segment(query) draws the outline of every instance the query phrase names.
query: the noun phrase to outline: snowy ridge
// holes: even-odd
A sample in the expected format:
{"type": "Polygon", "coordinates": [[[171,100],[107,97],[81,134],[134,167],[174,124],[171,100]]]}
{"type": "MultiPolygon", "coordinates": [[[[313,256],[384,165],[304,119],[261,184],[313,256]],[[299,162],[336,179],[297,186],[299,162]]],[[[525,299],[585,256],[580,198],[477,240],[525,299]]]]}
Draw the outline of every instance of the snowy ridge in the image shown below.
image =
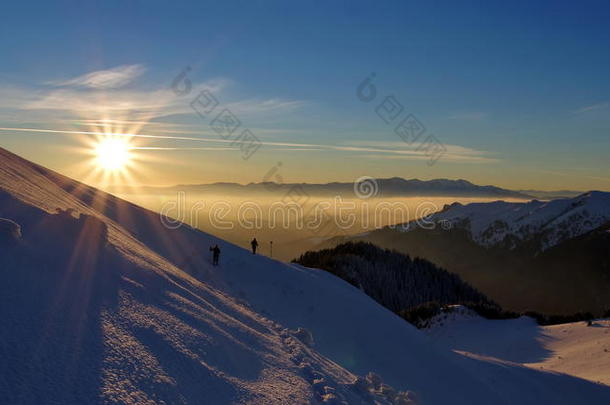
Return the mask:
{"type": "Polygon", "coordinates": [[[429,338],[348,284],[326,272],[282,263],[252,253],[187,226],[172,230],[163,228],[156,214],[35,165],[0,149],[0,215],[11,237],[0,241],[0,314],[4,327],[0,329],[0,402],[15,404],[46,403],[214,403],[262,403],[409,404],[416,398],[418,404],[512,404],[516,394],[522,404],[572,404],[583,400],[594,405],[610,402],[610,388],[567,376],[468,358],[434,345],[429,338]],[[211,266],[207,247],[218,243],[222,251],[220,267],[211,266]]]}
{"type": "Polygon", "coordinates": [[[465,321],[470,320],[477,320],[481,318],[476,312],[462,305],[449,305],[441,308],[441,313],[432,317],[423,325],[422,329],[433,329],[442,326],[446,323],[465,321]]]}
{"type": "MultiPolygon", "coordinates": [[[[20,160],[2,150],[0,172],[0,214],[13,219],[2,219],[2,235],[15,236],[15,229],[24,229],[22,238],[0,239],[0,294],[2,301],[0,316],[7,327],[0,330],[0,403],[124,403],[362,403],[411,404],[414,394],[394,390],[374,374],[358,377],[301,342],[302,330],[292,331],[269,319],[254,312],[225,293],[205,285],[172,264],[135,238],[119,224],[68,193],[51,180],[60,179],[64,187],[67,179],[20,160]]],[[[96,204],[112,212],[111,196],[96,191],[96,204]]],[[[71,182],[80,198],[87,199],[90,188],[71,182]]],[[[130,204],[126,204],[114,213],[129,216],[130,204]]]]}
{"type": "MultiPolygon", "coordinates": [[[[545,250],[564,241],[581,235],[610,223],[610,192],[591,191],[573,198],[552,200],[547,202],[535,200],[523,203],[498,201],[489,203],[473,203],[465,205],[455,203],[432,215],[429,220],[442,224],[443,229],[458,227],[468,229],[473,240],[479,244],[487,247],[499,245],[512,249],[523,243],[534,243],[539,250],[545,250]]],[[[412,230],[417,225],[412,222],[399,229],[406,231],[412,230]]]]}

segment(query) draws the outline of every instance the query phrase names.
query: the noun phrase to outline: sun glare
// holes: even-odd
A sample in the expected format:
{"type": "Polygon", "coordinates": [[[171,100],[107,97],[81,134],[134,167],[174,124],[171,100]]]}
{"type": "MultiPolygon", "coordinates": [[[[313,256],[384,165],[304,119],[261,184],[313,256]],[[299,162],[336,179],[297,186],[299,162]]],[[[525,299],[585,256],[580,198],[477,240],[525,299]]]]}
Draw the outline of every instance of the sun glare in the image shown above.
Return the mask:
{"type": "Polygon", "coordinates": [[[131,157],[130,154],[130,145],[124,139],[112,138],[108,138],[106,139],[100,140],[95,149],[98,165],[105,170],[114,171],[123,170],[129,163],[131,157]]]}

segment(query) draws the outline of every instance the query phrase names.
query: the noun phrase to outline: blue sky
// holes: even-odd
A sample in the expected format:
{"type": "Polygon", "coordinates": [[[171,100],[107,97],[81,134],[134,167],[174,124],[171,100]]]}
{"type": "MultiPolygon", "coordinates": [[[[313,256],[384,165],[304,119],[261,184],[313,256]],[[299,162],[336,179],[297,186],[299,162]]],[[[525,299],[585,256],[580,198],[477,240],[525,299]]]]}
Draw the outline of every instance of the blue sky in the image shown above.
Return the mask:
{"type": "Polygon", "coordinates": [[[0,129],[0,145],[66,174],[95,183],[84,163],[89,132],[125,132],[198,139],[137,138],[138,158],[130,182],[161,184],[220,181],[257,182],[279,161],[284,181],[350,181],[364,175],[376,177],[465,178],[475,182],[515,188],[610,189],[610,170],[607,157],[610,147],[610,27],[610,6],[605,2],[431,2],[286,2],[124,1],[4,2],[0,8],[3,18],[0,28],[0,127],[66,132],[34,132],[0,129]],[[203,89],[210,88],[222,107],[228,108],[262,143],[262,147],[246,161],[235,144],[220,138],[201,117],[188,107],[193,98],[203,89]],[[426,154],[401,140],[374,110],[390,94],[404,106],[403,114],[413,114],[445,149],[433,166],[426,154]],[[373,71],[378,98],[367,104],[356,98],[356,87],[373,71]],[[172,80],[188,65],[193,92],[179,97],[171,89],[172,80]]]}

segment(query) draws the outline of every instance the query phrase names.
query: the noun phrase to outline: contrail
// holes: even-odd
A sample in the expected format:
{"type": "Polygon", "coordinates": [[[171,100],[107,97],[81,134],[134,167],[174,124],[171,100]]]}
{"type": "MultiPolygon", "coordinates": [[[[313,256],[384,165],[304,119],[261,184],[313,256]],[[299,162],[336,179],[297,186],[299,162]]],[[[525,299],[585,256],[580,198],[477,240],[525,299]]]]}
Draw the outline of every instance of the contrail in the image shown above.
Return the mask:
{"type": "MultiPolygon", "coordinates": [[[[426,152],[406,148],[404,149],[387,149],[370,147],[348,146],[298,143],[261,141],[261,145],[273,146],[283,148],[279,150],[305,151],[309,150],[353,152],[378,153],[394,155],[398,155],[404,157],[417,157],[421,158],[426,152]]],[[[42,129],[30,128],[12,128],[0,127],[1,131],[48,133],[86,135],[99,135],[104,136],[109,135],[127,137],[133,137],[153,139],[174,140],[197,142],[205,142],[229,144],[233,144],[237,141],[228,139],[202,138],[195,137],[141,134],[119,133],[110,133],[102,131],[83,131],[42,129]]],[[[166,150],[180,150],[188,148],[166,148],[166,150]]]]}
{"type": "Polygon", "coordinates": [[[101,131],[85,131],[63,130],[40,129],[28,128],[8,128],[0,127],[0,131],[14,131],[25,132],[48,133],[70,134],[83,135],[108,135],[130,137],[137,137],[159,139],[173,139],[177,140],[200,141],[227,142],[231,141],[218,140],[206,138],[184,137],[170,136],[158,135],[140,134],[118,133],[109,133],[101,131]]]}
{"type": "Polygon", "coordinates": [[[130,150],[166,150],[170,151],[191,150],[216,150],[214,151],[223,150],[234,150],[230,147],[129,147],[130,150]]]}
{"type": "MultiPolygon", "coordinates": [[[[63,130],[40,129],[28,128],[6,128],[0,127],[0,131],[15,131],[26,132],[49,133],[87,135],[109,135],[127,137],[134,137],[158,139],[191,141],[225,143],[233,143],[236,141],[230,140],[177,136],[142,134],[116,133],[115,132],[109,133],[102,131],[85,131],[63,130]]],[[[349,146],[342,146],[315,144],[294,143],[284,142],[276,142],[260,141],[263,145],[284,147],[291,148],[313,148],[317,150],[323,149],[328,150],[346,151],[377,152],[381,153],[385,152],[396,153],[400,152],[386,149],[368,148],[349,146]]]]}
{"type": "MultiPolygon", "coordinates": [[[[102,131],[85,131],[63,130],[40,129],[30,128],[10,128],[0,127],[0,131],[13,131],[26,132],[49,133],[85,135],[108,135],[128,137],[136,137],[154,139],[179,140],[207,142],[228,143],[234,143],[235,141],[231,140],[178,136],[157,135],[145,134],[116,133],[114,132],[110,133],[102,131]]],[[[303,144],[297,143],[275,142],[267,142],[261,141],[261,144],[273,146],[283,146],[297,148],[303,147],[312,148],[333,148],[327,145],[303,144]]]]}

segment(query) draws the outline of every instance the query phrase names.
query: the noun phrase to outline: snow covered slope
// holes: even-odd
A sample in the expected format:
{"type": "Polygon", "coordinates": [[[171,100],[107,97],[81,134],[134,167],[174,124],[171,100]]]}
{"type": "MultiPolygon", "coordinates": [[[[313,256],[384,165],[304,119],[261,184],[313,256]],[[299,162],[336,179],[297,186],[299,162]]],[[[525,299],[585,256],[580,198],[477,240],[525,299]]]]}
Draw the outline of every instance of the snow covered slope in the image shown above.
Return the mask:
{"type": "Polygon", "coordinates": [[[426,331],[435,341],[458,351],[465,352],[471,355],[496,359],[502,361],[522,364],[532,368],[561,372],[605,384],[610,386],[610,319],[595,320],[590,327],[584,322],[545,326],[539,326],[532,318],[526,317],[504,320],[486,320],[464,307],[456,307],[452,312],[438,316],[431,321],[431,325],[426,331]]]}
{"type": "MultiPolygon", "coordinates": [[[[544,250],[564,241],[584,234],[601,226],[608,225],[610,230],[610,192],[591,191],[573,198],[552,200],[547,202],[535,200],[522,203],[512,203],[501,201],[490,203],[473,203],[465,205],[455,203],[447,207],[442,211],[431,216],[430,220],[441,224],[444,229],[462,227],[469,231],[474,241],[484,246],[500,245],[512,249],[523,243],[533,243],[537,249],[544,250]]],[[[412,223],[404,229],[412,229],[416,224],[412,223]]]]}
{"type": "Polygon", "coordinates": [[[420,404],[511,404],[517,394],[522,404],[574,404],[585,398],[588,404],[609,403],[610,389],[573,377],[469,358],[435,346],[429,338],[348,284],[323,271],[289,265],[256,255],[185,225],[175,230],[164,229],[156,214],[42,168],[0,149],[0,263],[0,320],[0,403],[9,403],[255,403],[408,403],[413,396],[397,392],[414,390],[420,404]],[[208,246],[218,243],[222,251],[220,267],[210,266],[208,246]]]}

